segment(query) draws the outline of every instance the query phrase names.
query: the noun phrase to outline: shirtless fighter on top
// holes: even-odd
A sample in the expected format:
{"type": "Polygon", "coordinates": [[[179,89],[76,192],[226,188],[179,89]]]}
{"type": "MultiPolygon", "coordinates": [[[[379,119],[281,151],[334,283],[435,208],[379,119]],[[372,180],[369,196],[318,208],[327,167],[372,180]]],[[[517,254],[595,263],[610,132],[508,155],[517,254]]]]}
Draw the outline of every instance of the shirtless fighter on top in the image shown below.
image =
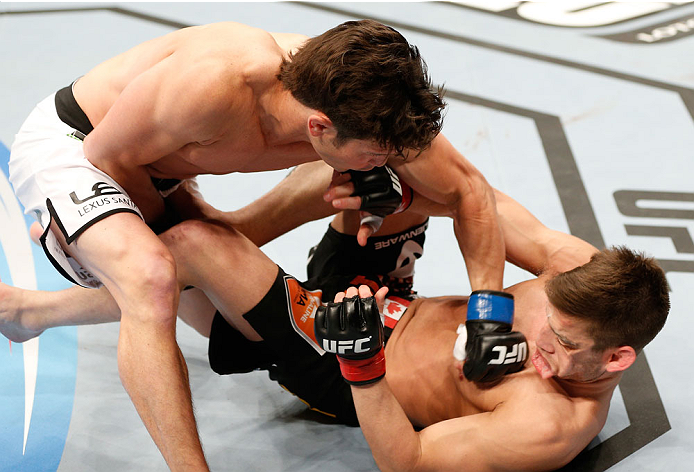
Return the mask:
{"type": "Polygon", "coordinates": [[[167,228],[175,217],[167,213],[161,192],[172,190],[175,181],[204,173],[250,172],[285,168],[304,162],[322,159],[339,171],[371,168],[389,162],[411,187],[450,208],[473,289],[501,289],[504,248],[494,208],[493,193],[480,173],[440,134],[442,101],[432,90],[420,53],[396,31],[373,21],[348,22],[312,39],[292,34],[274,34],[239,24],[223,23],[187,28],[146,42],[100,64],[70,85],[42,101],[23,124],[10,151],[10,179],[26,211],[35,215],[45,230],[41,243],[55,267],[70,280],[84,286],[106,285],[122,312],[117,362],[122,382],[148,430],[172,470],[207,470],[195,425],[185,365],[175,340],[175,316],[178,299],[174,258],[150,228],[167,228]]]}

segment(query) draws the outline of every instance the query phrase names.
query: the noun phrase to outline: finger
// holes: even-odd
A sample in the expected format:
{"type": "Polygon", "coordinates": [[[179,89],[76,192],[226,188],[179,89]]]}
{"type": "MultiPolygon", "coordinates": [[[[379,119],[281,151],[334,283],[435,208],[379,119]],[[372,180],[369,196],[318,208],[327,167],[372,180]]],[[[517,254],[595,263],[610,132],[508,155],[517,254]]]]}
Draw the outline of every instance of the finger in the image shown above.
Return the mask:
{"type": "Polygon", "coordinates": [[[360,285],[358,291],[359,297],[362,298],[367,298],[371,296],[372,296],[372,292],[369,286],[365,285],[360,285]]]}
{"type": "MultiPolygon", "coordinates": [[[[335,186],[331,186],[324,192],[323,197],[325,201],[332,201],[336,199],[344,198],[349,197],[354,193],[354,185],[351,181],[343,184],[335,186]]],[[[359,196],[354,198],[360,198],[359,196]]],[[[358,201],[361,202],[361,200],[358,201]]]]}
{"type": "Polygon", "coordinates": [[[363,247],[366,246],[369,237],[371,237],[377,230],[370,224],[362,224],[359,229],[357,235],[357,241],[359,245],[363,247]]]}
{"type": "Polygon", "coordinates": [[[345,293],[345,297],[348,298],[354,297],[358,295],[358,291],[357,287],[352,286],[347,289],[345,293]]]}
{"type": "MultiPolygon", "coordinates": [[[[357,196],[352,197],[348,196],[349,197],[344,197],[333,199],[332,202],[333,207],[340,210],[358,210],[361,205],[361,197],[357,196]]],[[[330,201],[329,199],[325,201],[330,201]]]]}
{"type": "Polygon", "coordinates": [[[385,299],[387,294],[389,290],[388,287],[384,286],[379,289],[374,296],[376,300],[377,305],[379,309],[379,312],[383,312],[383,311],[385,304],[385,299]]]}
{"type": "Polygon", "coordinates": [[[347,172],[340,172],[333,169],[333,173],[329,187],[333,187],[339,185],[341,185],[351,180],[351,175],[347,172]]]}
{"type": "Polygon", "coordinates": [[[345,298],[345,294],[344,292],[340,292],[335,295],[334,300],[335,303],[340,303],[345,298]]]}
{"type": "Polygon", "coordinates": [[[369,237],[378,231],[380,228],[384,218],[372,215],[366,212],[360,212],[361,224],[357,234],[357,241],[360,246],[365,246],[369,237]]]}

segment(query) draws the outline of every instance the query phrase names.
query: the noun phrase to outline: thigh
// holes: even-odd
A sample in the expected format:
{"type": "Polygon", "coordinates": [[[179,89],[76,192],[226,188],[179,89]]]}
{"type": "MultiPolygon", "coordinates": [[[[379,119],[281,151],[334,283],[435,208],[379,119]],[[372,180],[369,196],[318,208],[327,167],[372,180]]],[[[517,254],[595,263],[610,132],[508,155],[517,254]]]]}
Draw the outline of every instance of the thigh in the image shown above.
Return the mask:
{"type": "Polygon", "coordinates": [[[139,216],[129,213],[115,213],[93,224],[67,246],[67,251],[88,270],[104,283],[125,315],[148,305],[157,304],[173,316],[177,299],[175,263],[170,252],[139,216]]]}

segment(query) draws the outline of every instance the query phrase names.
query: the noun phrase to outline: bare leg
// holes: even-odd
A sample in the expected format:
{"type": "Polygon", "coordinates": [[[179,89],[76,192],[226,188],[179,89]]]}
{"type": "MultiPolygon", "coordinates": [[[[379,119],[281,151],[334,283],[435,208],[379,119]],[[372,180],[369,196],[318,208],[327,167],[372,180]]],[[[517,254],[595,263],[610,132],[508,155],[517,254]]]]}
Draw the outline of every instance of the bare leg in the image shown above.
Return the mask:
{"type": "Polygon", "coordinates": [[[178,296],[175,265],[171,254],[161,242],[139,218],[132,214],[118,213],[97,223],[85,231],[69,248],[72,255],[103,282],[120,308],[121,318],[118,346],[118,364],[121,380],[146,427],[172,470],[207,470],[194,419],[186,366],[175,339],[175,325],[178,296]]]}
{"type": "MultiPolygon", "coordinates": [[[[242,316],[256,306],[269,290],[276,277],[278,269],[276,265],[249,240],[237,230],[218,222],[206,222],[195,220],[188,220],[178,225],[161,235],[162,240],[171,250],[178,264],[179,279],[202,290],[209,299],[220,311],[229,323],[251,340],[258,340],[262,339],[242,316]]],[[[204,323],[211,323],[211,318],[205,316],[204,323]]]]}
{"type": "MultiPolygon", "coordinates": [[[[51,292],[47,291],[31,291],[10,286],[0,282],[0,332],[13,342],[20,343],[37,336],[47,329],[60,326],[76,326],[121,321],[120,309],[111,295],[105,287],[95,290],[76,286],[63,290],[51,292]]],[[[193,288],[181,292],[178,310],[178,317],[205,337],[209,337],[212,320],[217,310],[201,289],[193,288]]],[[[176,253],[185,253],[185,248],[190,246],[178,236],[169,234],[166,238],[168,243],[174,246],[182,246],[176,253]]],[[[192,274],[190,270],[178,271],[180,287],[185,287],[194,281],[184,280],[186,274],[192,274]]],[[[221,242],[226,238],[239,237],[230,232],[229,236],[222,234],[220,242],[228,245],[234,242],[221,242]]],[[[37,224],[30,229],[39,237],[43,231],[37,224]]]]}
{"type": "Polygon", "coordinates": [[[74,287],[65,290],[53,292],[43,291],[31,291],[9,286],[0,281],[0,332],[9,339],[14,342],[20,343],[39,335],[46,329],[59,326],[66,326],[112,322],[120,320],[120,310],[108,291],[104,288],[97,290],[74,287]]]}
{"type": "MultiPolygon", "coordinates": [[[[111,295],[105,287],[95,290],[75,286],[64,290],[56,291],[31,291],[10,286],[0,281],[0,333],[13,342],[21,343],[39,335],[47,329],[62,326],[76,326],[120,321],[120,310],[111,295]]],[[[181,292],[178,310],[178,317],[205,337],[209,337],[211,325],[216,309],[201,290],[193,289],[181,292]]]]}
{"type": "MultiPolygon", "coordinates": [[[[75,286],[68,289],[54,292],[44,291],[31,291],[10,286],[0,282],[0,332],[13,342],[21,343],[39,335],[45,330],[54,327],[112,322],[120,320],[120,310],[108,291],[104,288],[96,290],[75,286]]],[[[30,237],[39,246],[39,238],[44,231],[36,221],[30,228],[30,237]]]]}
{"type": "MultiPolygon", "coordinates": [[[[104,286],[97,290],[75,286],[61,291],[31,291],[10,286],[0,281],[0,332],[13,342],[21,343],[39,335],[47,329],[62,326],[76,326],[121,321],[120,309],[111,295],[104,286]]],[[[178,317],[205,337],[209,337],[210,328],[216,309],[200,289],[190,289],[181,293],[178,310],[178,317]]],[[[30,237],[38,246],[43,230],[37,222],[30,227],[30,237]]],[[[186,281],[180,280],[180,286],[187,286],[186,281]]]]}

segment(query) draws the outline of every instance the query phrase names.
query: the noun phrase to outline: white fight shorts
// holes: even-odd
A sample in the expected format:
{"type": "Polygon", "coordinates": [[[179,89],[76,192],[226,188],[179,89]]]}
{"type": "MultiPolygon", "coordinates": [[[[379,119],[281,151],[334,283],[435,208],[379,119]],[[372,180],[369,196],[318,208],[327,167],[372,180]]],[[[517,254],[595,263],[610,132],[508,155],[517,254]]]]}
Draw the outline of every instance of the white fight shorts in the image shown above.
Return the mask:
{"type": "Polygon", "coordinates": [[[12,145],[9,165],[10,179],[17,197],[25,209],[25,214],[32,214],[45,230],[41,238],[41,243],[48,258],[60,273],[73,283],[86,287],[98,288],[102,283],[71,257],[63,251],[55,235],[49,230],[51,221],[55,222],[68,244],[72,243],[79,235],[93,224],[108,216],[118,212],[130,212],[142,217],[140,211],[125,192],[110,176],[93,166],[85,157],[83,151],[83,134],[61,121],[56,112],[54,93],[37,105],[19,130],[12,145]]]}

